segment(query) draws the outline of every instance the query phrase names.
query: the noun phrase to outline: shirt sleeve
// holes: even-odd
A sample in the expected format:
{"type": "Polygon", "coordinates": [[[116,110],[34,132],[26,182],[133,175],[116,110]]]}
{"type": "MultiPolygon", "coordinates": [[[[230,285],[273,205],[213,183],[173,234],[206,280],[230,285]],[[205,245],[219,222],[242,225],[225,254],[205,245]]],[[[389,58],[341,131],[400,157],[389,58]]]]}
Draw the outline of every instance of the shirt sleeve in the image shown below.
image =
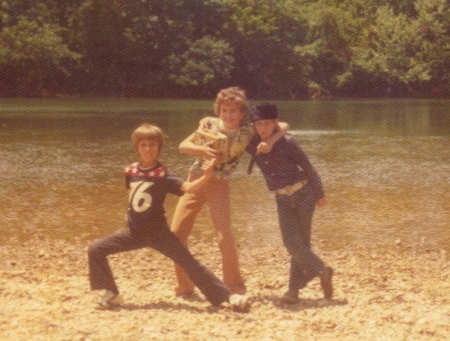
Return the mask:
{"type": "Polygon", "coordinates": [[[167,185],[167,190],[168,192],[178,196],[182,196],[184,193],[181,189],[182,186],[185,181],[184,179],[178,176],[174,173],[172,171],[168,170],[166,179],[167,185]]]}
{"type": "Polygon", "coordinates": [[[313,188],[314,195],[316,200],[325,197],[324,193],[321,179],[318,173],[310,161],[309,158],[294,138],[289,140],[289,144],[292,149],[292,154],[294,158],[296,164],[300,166],[302,170],[305,174],[307,178],[308,182],[310,182],[313,188]]]}

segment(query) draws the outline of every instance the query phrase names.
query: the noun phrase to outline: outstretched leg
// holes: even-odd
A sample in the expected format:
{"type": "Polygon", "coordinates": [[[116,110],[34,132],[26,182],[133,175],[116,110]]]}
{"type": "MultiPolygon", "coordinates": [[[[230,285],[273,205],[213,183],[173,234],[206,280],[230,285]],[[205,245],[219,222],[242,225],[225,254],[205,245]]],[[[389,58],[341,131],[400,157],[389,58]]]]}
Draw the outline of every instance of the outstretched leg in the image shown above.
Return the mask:
{"type": "Polygon", "coordinates": [[[175,262],[178,266],[182,268],[189,278],[213,305],[220,305],[221,303],[229,301],[231,293],[224,283],[205,266],[195,259],[189,251],[174,234],[167,230],[168,231],[159,233],[151,240],[151,247],[158,251],[175,262]]]}
{"type": "Polygon", "coordinates": [[[88,256],[89,272],[90,286],[91,290],[99,290],[104,289],[109,290],[115,294],[119,294],[119,291],[115,282],[107,257],[112,254],[129,251],[142,248],[146,246],[145,242],[143,240],[132,237],[130,231],[123,231],[111,235],[92,244],[88,248],[88,256]]]}

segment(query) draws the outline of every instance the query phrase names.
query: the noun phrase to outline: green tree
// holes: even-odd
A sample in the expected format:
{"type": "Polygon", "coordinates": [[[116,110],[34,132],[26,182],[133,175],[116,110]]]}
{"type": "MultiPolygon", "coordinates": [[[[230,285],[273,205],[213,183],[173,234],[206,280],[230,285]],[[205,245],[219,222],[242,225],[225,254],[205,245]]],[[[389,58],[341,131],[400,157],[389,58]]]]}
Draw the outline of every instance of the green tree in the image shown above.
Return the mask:
{"type": "Polygon", "coordinates": [[[351,71],[359,68],[377,77],[386,84],[388,89],[400,91],[404,90],[403,95],[421,95],[420,91],[424,84],[433,83],[438,78],[448,81],[449,75],[447,67],[450,54],[450,41],[447,30],[449,22],[444,20],[445,16],[449,9],[445,0],[417,0],[415,3],[416,17],[412,18],[403,13],[396,14],[391,7],[383,6],[378,9],[370,47],[359,48],[359,54],[353,58],[351,71]]]}
{"type": "Polygon", "coordinates": [[[307,21],[309,29],[305,44],[298,44],[295,48],[295,53],[304,65],[309,65],[305,76],[313,93],[327,93],[334,92],[349,81],[353,75],[349,69],[352,60],[361,47],[367,48],[372,33],[371,29],[377,1],[349,0],[339,1],[325,0],[303,2],[303,11],[296,11],[307,21]]]}
{"type": "Polygon", "coordinates": [[[311,65],[307,76],[311,89],[327,89],[338,95],[379,96],[419,96],[428,85],[448,79],[449,22],[448,17],[449,9],[446,0],[416,0],[413,10],[404,0],[392,6],[388,1],[374,0],[365,1],[357,0],[347,0],[341,1],[324,0],[316,2],[303,2],[306,6],[303,14],[310,28],[306,45],[298,45],[295,50],[299,59],[306,65],[311,65]]]}
{"type": "Polygon", "coordinates": [[[168,60],[172,71],[170,75],[170,79],[183,86],[206,86],[215,80],[218,84],[222,83],[230,78],[234,60],[233,55],[233,50],[228,43],[222,40],[215,40],[210,36],[206,36],[192,43],[188,50],[179,56],[174,54],[170,55],[168,60]]]}
{"type": "MultiPolygon", "coordinates": [[[[122,24],[122,32],[125,42],[121,45],[120,58],[118,65],[122,80],[129,84],[137,84],[131,90],[144,95],[170,94],[175,96],[183,94],[182,87],[188,88],[194,85],[193,79],[197,80],[196,88],[208,88],[214,80],[208,76],[201,81],[199,73],[219,75],[222,71],[214,68],[227,64],[228,52],[224,55],[224,63],[208,62],[209,71],[198,70],[205,67],[205,55],[204,45],[210,43],[225,52],[224,48],[220,46],[220,39],[215,39],[214,44],[211,39],[203,38],[209,36],[217,36],[217,30],[219,18],[215,6],[208,1],[196,0],[145,0],[135,1],[121,1],[120,12],[122,24]],[[208,84],[204,83],[204,79],[208,79],[208,84]]],[[[211,56],[215,53],[213,49],[211,56]]]]}
{"type": "Polygon", "coordinates": [[[220,2],[222,6],[220,11],[223,18],[222,35],[231,45],[235,52],[235,70],[232,77],[234,83],[245,87],[252,97],[300,97],[304,95],[305,86],[304,77],[304,67],[295,56],[293,47],[304,39],[306,28],[303,21],[290,15],[290,9],[297,9],[298,5],[288,0],[273,1],[269,0],[227,0],[220,2]]]}
{"type": "Polygon", "coordinates": [[[75,60],[79,59],[80,55],[69,50],[67,46],[63,42],[61,35],[62,28],[57,25],[47,24],[40,24],[21,17],[15,26],[5,27],[0,33],[0,69],[5,80],[12,81],[17,87],[17,94],[39,95],[46,91],[50,88],[49,84],[60,74],[65,74],[64,61],[69,60],[75,60]]]}
{"type": "Polygon", "coordinates": [[[25,0],[3,0],[0,5],[0,95],[36,95],[60,91],[106,95],[149,96],[213,96],[221,86],[242,85],[251,97],[296,98],[330,93],[337,96],[450,95],[450,13],[448,1],[441,0],[263,0],[43,0],[36,2],[25,0]]]}
{"type": "MultiPolygon", "coordinates": [[[[10,51],[3,51],[3,56],[10,55],[4,58],[0,68],[0,93],[4,95],[37,95],[41,92],[47,93],[64,92],[73,92],[73,76],[78,74],[83,66],[79,47],[83,45],[81,41],[75,39],[80,31],[74,28],[78,21],[77,15],[86,0],[44,0],[37,2],[22,0],[4,0],[0,7],[0,30],[3,34],[5,39],[17,40],[16,44],[21,45],[27,34],[37,45],[39,40],[41,47],[35,58],[42,55],[45,49],[46,60],[41,62],[33,61],[33,56],[23,56],[21,63],[27,58],[28,62],[23,68],[17,68],[17,62],[10,57],[20,55],[17,46],[1,44],[0,49],[5,49],[10,51]],[[11,34],[18,36],[11,38],[11,34]],[[47,39],[43,36],[48,34],[47,39]]],[[[39,49],[34,45],[33,50],[39,49]]]]}

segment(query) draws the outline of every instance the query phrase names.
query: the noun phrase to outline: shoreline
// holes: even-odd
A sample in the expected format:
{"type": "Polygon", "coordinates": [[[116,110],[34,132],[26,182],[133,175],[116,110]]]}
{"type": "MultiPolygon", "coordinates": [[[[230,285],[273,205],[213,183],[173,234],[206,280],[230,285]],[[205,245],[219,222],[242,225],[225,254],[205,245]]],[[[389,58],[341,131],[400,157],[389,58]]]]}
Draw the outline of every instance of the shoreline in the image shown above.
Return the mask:
{"type": "MultiPolygon", "coordinates": [[[[249,312],[237,312],[226,306],[212,307],[199,291],[188,299],[174,296],[175,276],[172,262],[154,250],[146,249],[110,256],[110,263],[125,302],[121,308],[107,311],[95,310],[95,303],[101,293],[89,291],[86,248],[92,241],[69,241],[42,239],[37,237],[22,243],[10,240],[0,248],[0,339],[5,341],[38,340],[152,340],[300,340],[448,340],[450,333],[450,264],[446,252],[398,243],[382,250],[374,246],[352,245],[344,250],[330,251],[321,243],[313,248],[334,270],[334,298],[328,301],[323,298],[318,279],[311,282],[300,294],[301,302],[295,305],[285,305],[277,299],[287,289],[289,258],[283,246],[239,247],[241,267],[247,286],[251,308],[249,312]]],[[[194,255],[220,277],[221,273],[221,259],[216,243],[190,239],[190,249],[194,255]]]]}

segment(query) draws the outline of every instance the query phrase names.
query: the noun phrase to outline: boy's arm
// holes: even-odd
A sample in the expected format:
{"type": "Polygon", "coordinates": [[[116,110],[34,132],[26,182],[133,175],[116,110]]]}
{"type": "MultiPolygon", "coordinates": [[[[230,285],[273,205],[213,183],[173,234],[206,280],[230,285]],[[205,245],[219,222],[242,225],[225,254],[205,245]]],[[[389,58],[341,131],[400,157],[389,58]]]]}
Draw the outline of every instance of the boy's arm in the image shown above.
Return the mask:
{"type": "Polygon", "coordinates": [[[204,175],[197,179],[192,181],[186,181],[182,184],[181,189],[183,192],[190,193],[194,193],[200,189],[209,179],[213,177],[214,173],[214,164],[216,163],[216,159],[212,159],[210,160],[205,160],[202,165],[202,170],[204,171],[204,175]]]}
{"type": "Polygon", "coordinates": [[[317,171],[310,161],[308,156],[303,150],[295,139],[291,139],[291,143],[288,148],[290,148],[292,157],[295,162],[302,170],[307,175],[307,180],[311,183],[313,191],[317,206],[320,208],[326,205],[327,203],[323,189],[321,179],[317,171]]]}
{"type": "MultiPolygon", "coordinates": [[[[220,152],[214,149],[207,145],[200,146],[195,144],[194,141],[195,134],[193,133],[180,143],[179,148],[180,152],[200,158],[207,160],[218,158],[220,156],[220,152]]],[[[205,118],[200,121],[198,129],[202,130],[206,129],[208,118],[205,118]]]]}
{"type": "Polygon", "coordinates": [[[289,129],[290,128],[288,123],[284,122],[278,122],[278,127],[279,127],[275,133],[265,141],[259,143],[256,150],[256,154],[267,153],[269,153],[272,149],[274,144],[285,134],[286,134],[289,129]]]}

